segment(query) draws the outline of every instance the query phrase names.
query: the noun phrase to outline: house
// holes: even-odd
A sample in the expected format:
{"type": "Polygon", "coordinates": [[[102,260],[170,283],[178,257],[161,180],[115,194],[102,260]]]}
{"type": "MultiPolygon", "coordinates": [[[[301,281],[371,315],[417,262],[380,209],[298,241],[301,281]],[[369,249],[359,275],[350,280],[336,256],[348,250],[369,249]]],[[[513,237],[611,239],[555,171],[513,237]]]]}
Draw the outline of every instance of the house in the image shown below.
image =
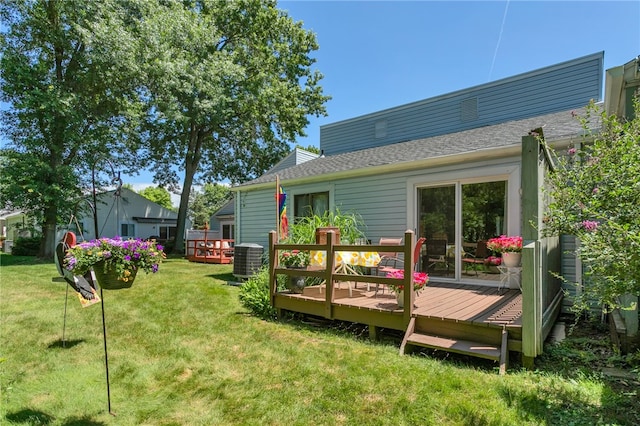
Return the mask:
{"type": "MultiPolygon", "coordinates": [[[[483,356],[482,351],[470,350],[490,343],[492,356],[503,357],[505,349],[521,353],[526,364],[532,364],[562,307],[563,293],[560,281],[549,271],[558,271],[563,266],[561,240],[540,235],[544,197],[540,189],[550,165],[547,151],[535,136],[542,135],[548,144],[560,150],[581,138],[582,125],[573,117],[592,100],[602,101],[604,52],[600,52],[490,83],[326,125],[320,128],[320,147],[325,156],[298,165],[268,173],[256,179],[234,187],[236,207],[236,241],[274,246],[269,231],[276,229],[275,200],[276,176],[287,193],[289,219],[338,208],[343,212],[356,211],[366,224],[366,236],[375,245],[382,237],[427,238],[427,242],[416,260],[418,269],[430,273],[430,290],[440,286],[450,292],[464,287],[469,295],[485,294],[484,304],[472,317],[481,318],[490,307],[502,321],[474,321],[456,316],[438,318],[406,306],[402,317],[371,300],[334,303],[328,289],[327,300],[316,303],[308,298],[296,299],[294,295],[272,294],[274,307],[368,324],[373,337],[378,326],[406,330],[405,342],[420,334],[416,344],[444,349],[483,356]],[[522,269],[515,274],[497,275],[464,261],[479,251],[488,238],[504,234],[524,237],[522,269]],[[505,285],[513,289],[505,305],[495,297],[505,285]],[[471,334],[480,344],[464,339],[471,334]],[[486,330],[496,330],[490,338],[486,330]]],[[[287,272],[272,265],[272,275],[287,272]]],[[[332,283],[334,277],[327,276],[326,283],[332,283]]]]}
{"type": "Polygon", "coordinates": [[[10,253],[16,239],[20,237],[30,237],[33,230],[38,228],[34,221],[21,211],[17,210],[2,210],[0,213],[0,249],[6,253],[10,253]]]}
{"type": "Polygon", "coordinates": [[[119,236],[125,238],[138,238],[145,239],[153,237],[162,242],[174,239],[176,235],[177,213],[154,202],[127,188],[122,188],[118,191],[112,190],[97,194],[96,201],[96,215],[97,223],[95,223],[93,212],[88,206],[93,202],[88,198],[89,203],[79,205],[79,210],[66,226],[59,227],[58,232],[60,239],[66,230],[74,232],[82,239],[88,240],[96,238],[96,231],[99,237],[110,237],[119,236]]]}

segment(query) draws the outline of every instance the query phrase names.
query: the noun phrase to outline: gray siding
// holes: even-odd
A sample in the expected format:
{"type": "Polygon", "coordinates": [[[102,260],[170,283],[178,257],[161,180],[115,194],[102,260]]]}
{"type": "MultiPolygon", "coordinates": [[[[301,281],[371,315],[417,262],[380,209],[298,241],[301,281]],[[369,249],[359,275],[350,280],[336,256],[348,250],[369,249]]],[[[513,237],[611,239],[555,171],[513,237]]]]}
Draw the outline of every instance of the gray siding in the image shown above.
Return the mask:
{"type": "Polygon", "coordinates": [[[278,163],[274,167],[267,172],[272,173],[292,167],[303,163],[313,159],[318,158],[319,155],[302,149],[296,148],[293,151],[278,163]]]}
{"type": "MultiPolygon", "coordinates": [[[[365,232],[368,239],[375,243],[382,237],[402,237],[407,229],[407,210],[409,203],[407,199],[407,187],[409,179],[420,177],[421,181],[426,183],[433,180],[432,174],[455,170],[461,173],[469,172],[481,165],[488,165],[484,162],[417,170],[413,170],[376,176],[355,177],[308,184],[284,186],[289,198],[287,202],[290,221],[293,216],[291,199],[297,194],[330,191],[331,209],[338,209],[343,213],[356,212],[361,216],[366,226],[365,232]]],[[[242,205],[240,215],[236,214],[236,222],[238,237],[237,243],[256,243],[266,247],[268,243],[268,232],[275,229],[276,224],[275,213],[275,183],[273,188],[264,190],[242,191],[238,192],[242,205]]],[[[504,159],[491,162],[491,167],[517,165],[517,159],[504,159]]]]}
{"type": "Polygon", "coordinates": [[[595,54],[498,81],[339,122],[320,127],[320,146],[326,155],[330,155],[456,132],[484,126],[582,107],[592,99],[598,101],[602,99],[603,52],[595,54]]]}

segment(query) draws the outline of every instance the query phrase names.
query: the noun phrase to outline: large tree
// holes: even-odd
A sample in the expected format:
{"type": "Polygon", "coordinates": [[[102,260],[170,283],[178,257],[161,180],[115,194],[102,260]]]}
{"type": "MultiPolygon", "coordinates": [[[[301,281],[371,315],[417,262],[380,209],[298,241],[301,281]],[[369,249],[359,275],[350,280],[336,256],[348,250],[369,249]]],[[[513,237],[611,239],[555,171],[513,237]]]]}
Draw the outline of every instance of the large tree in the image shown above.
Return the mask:
{"type": "Polygon", "coordinates": [[[99,2],[52,0],[4,0],[0,5],[0,17],[4,24],[0,38],[0,99],[10,106],[2,115],[2,131],[9,142],[0,152],[0,205],[20,209],[37,218],[42,227],[43,235],[39,255],[50,258],[53,253],[56,225],[63,218],[68,219],[70,211],[93,175],[100,175],[100,168],[107,167],[105,158],[115,162],[127,151],[121,149],[122,129],[127,121],[126,114],[135,99],[126,96],[131,80],[115,66],[133,53],[126,48],[135,45],[116,24],[114,4],[108,0],[99,2]],[[94,36],[97,32],[106,35],[106,39],[100,40],[94,36]]]}
{"type": "Polygon", "coordinates": [[[141,45],[139,57],[146,73],[145,99],[149,99],[148,122],[149,149],[146,155],[156,171],[155,181],[165,185],[178,183],[174,165],[179,165],[184,172],[177,225],[176,251],[181,251],[191,189],[196,180],[241,182],[261,174],[289,152],[290,146],[308,123],[308,116],[326,114],[324,104],[327,100],[318,84],[323,76],[311,68],[315,60],[309,55],[318,48],[315,36],[278,9],[275,1],[255,0],[221,1],[194,1],[158,2],[151,17],[141,25],[141,45]]]}

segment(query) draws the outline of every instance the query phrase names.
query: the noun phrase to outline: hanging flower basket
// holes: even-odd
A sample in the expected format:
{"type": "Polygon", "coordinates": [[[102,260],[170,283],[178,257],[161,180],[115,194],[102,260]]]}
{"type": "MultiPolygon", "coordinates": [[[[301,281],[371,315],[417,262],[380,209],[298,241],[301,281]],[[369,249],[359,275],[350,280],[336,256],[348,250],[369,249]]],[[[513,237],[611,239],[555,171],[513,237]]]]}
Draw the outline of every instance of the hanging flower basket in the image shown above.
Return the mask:
{"type": "Polygon", "coordinates": [[[120,277],[118,274],[116,269],[111,267],[103,262],[99,262],[94,267],[94,272],[97,280],[101,288],[107,290],[112,290],[129,288],[132,286],[137,274],[137,269],[125,271],[125,275],[128,271],[129,275],[126,277],[120,277]]]}
{"type": "Polygon", "coordinates": [[[147,241],[136,239],[125,240],[117,238],[104,238],[81,243],[68,249],[64,260],[65,268],[75,275],[83,275],[92,268],[102,289],[115,289],[130,288],[138,271],[143,270],[148,273],[154,273],[158,271],[159,265],[164,257],[161,246],[156,244],[155,240],[147,241]]]}

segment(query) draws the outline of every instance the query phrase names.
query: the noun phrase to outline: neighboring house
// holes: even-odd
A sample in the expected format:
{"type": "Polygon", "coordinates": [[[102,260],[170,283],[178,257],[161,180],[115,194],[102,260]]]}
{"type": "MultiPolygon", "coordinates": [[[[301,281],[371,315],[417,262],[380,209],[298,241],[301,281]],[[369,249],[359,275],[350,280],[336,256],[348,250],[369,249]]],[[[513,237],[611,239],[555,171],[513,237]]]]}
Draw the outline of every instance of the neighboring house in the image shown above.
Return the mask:
{"type": "Polygon", "coordinates": [[[20,237],[30,237],[32,229],[38,229],[37,224],[21,211],[2,210],[0,213],[0,249],[7,253],[10,253],[16,239],[20,237]]]}
{"type": "MultiPolygon", "coordinates": [[[[162,206],[126,188],[122,188],[118,197],[114,190],[104,192],[97,195],[97,229],[100,237],[109,237],[120,236],[124,238],[139,238],[144,239],[155,236],[161,242],[176,238],[177,213],[162,206]]],[[[68,229],[76,233],[81,238],[88,240],[96,238],[96,227],[92,211],[88,208],[88,204],[78,204],[83,211],[76,213],[77,220],[70,220],[68,226],[60,226],[58,233],[60,237],[68,229]]],[[[186,228],[191,227],[188,219],[186,228]]]]}

